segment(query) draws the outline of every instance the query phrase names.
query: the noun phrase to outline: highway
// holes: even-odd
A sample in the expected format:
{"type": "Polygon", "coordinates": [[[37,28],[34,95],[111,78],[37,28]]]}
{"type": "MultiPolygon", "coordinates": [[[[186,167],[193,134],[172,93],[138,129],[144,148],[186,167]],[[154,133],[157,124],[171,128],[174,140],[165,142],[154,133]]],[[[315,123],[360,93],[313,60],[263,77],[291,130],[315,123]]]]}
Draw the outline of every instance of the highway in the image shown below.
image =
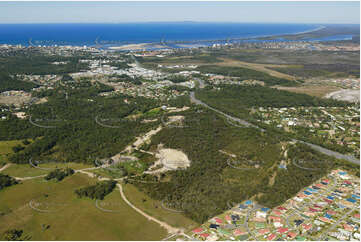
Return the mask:
{"type": "MultiPolygon", "coordinates": [[[[360,160],[354,157],[349,155],[345,155],[328,149],[322,147],[314,144],[294,139],[292,139],[292,141],[302,143],[307,145],[313,149],[317,151],[327,155],[338,159],[342,159],[358,165],[360,164],[360,160]]],[[[244,126],[256,128],[262,131],[266,131],[265,130],[244,120],[231,116],[219,110],[209,106],[209,105],[196,98],[194,92],[191,92],[190,95],[191,102],[197,104],[197,105],[201,105],[209,109],[222,115],[228,119],[236,122],[244,126]]]]}

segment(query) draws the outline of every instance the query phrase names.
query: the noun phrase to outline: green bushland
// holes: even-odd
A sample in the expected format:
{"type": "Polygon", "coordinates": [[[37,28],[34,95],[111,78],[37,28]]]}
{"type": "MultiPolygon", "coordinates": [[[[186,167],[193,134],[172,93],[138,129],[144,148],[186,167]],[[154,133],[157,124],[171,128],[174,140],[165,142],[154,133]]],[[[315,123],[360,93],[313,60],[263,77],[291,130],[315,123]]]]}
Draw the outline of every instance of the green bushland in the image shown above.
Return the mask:
{"type": "Polygon", "coordinates": [[[80,198],[84,197],[88,197],[92,199],[96,199],[103,200],[106,195],[112,192],[116,185],[116,181],[101,181],[103,182],[99,182],[95,185],[85,187],[75,190],[75,194],[80,198]]]}
{"type": "Polygon", "coordinates": [[[225,112],[238,117],[247,117],[249,112],[249,108],[256,107],[275,107],[279,108],[284,107],[298,107],[302,106],[307,107],[321,106],[326,107],[330,106],[335,107],[346,107],[348,103],[330,99],[323,99],[303,94],[290,92],[262,86],[258,85],[252,86],[228,85],[219,85],[220,90],[210,87],[196,91],[196,96],[203,101],[213,107],[225,112]]]}
{"type": "MultiPolygon", "coordinates": [[[[142,97],[132,97],[121,95],[110,97],[99,96],[98,94],[102,92],[111,90],[109,87],[101,84],[94,84],[86,81],[79,83],[74,83],[70,86],[60,87],[50,92],[47,92],[48,102],[36,105],[32,105],[28,111],[31,116],[33,121],[44,126],[56,126],[56,128],[42,128],[31,124],[28,119],[21,120],[14,116],[7,120],[0,122],[0,129],[4,131],[0,135],[0,139],[4,140],[25,139],[31,139],[35,140],[24,149],[10,156],[10,161],[16,163],[26,163],[30,158],[44,160],[44,159],[61,161],[62,162],[79,162],[92,164],[95,158],[109,157],[118,153],[127,145],[132,142],[135,137],[157,126],[161,122],[142,123],[142,119],[147,117],[142,117],[136,120],[132,120],[126,119],[127,116],[140,113],[145,113],[161,105],[157,100],[149,99],[142,97]],[[96,118],[101,123],[112,126],[116,126],[116,128],[111,128],[102,126],[96,122],[96,118]],[[126,98],[130,104],[123,102],[126,98]],[[68,94],[68,99],[64,97],[68,94]]],[[[153,113],[155,118],[157,114],[153,113]]]]}
{"type": "Polygon", "coordinates": [[[172,75],[172,76],[168,78],[171,82],[175,83],[179,83],[188,81],[189,78],[186,77],[181,75],[172,75]]]}
{"type": "MultiPolygon", "coordinates": [[[[270,207],[276,206],[287,200],[296,190],[289,186],[302,187],[315,181],[320,176],[316,175],[308,176],[308,171],[304,171],[292,166],[287,170],[291,173],[279,173],[285,186],[279,187],[279,192],[265,189],[268,185],[274,170],[278,171],[278,163],[281,159],[281,142],[288,140],[274,132],[262,132],[253,128],[240,128],[232,126],[214,112],[200,108],[184,112],[186,128],[166,128],[154,135],[149,150],[155,149],[160,142],[166,147],[181,150],[186,154],[191,161],[191,166],[184,170],[169,171],[163,179],[153,179],[149,176],[141,180],[154,181],[149,183],[139,182],[129,178],[128,182],[136,186],[154,200],[163,201],[174,209],[183,211],[186,216],[199,223],[203,222],[227,209],[229,201],[238,202],[255,197],[262,197],[262,193],[268,200],[260,200],[263,205],[270,207]],[[244,157],[259,164],[259,169],[238,170],[228,166],[227,161],[230,157],[218,151],[223,150],[235,154],[239,157],[244,157]],[[298,173],[303,179],[294,179],[293,173],[298,173]],[[278,194],[284,190],[284,195],[278,194]]],[[[327,159],[316,152],[317,159],[322,160],[327,159]]],[[[303,151],[299,148],[300,153],[309,151],[303,151]]]]}
{"type": "Polygon", "coordinates": [[[275,77],[272,76],[263,72],[256,71],[251,69],[240,67],[229,67],[225,66],[207,65],[202,65],[204,66],[200,66],[196,69],[204,73],[210,73],[222,75],[226,76],[239,77],[242,81],[245,80],[255,80],[262,81],[267,85],[272,86],[274,85],[293,86],[297,85],[297,82],[275,77]]]}
{"type": "Polygon", "coordinates": [[[269,68],[283,73],[293,75],[304,78],[321,77],[328,77],[332,78],[343,77],[354,76],[358,78],[360,77],[360,65],[340,64],[305,64],[301,66],[276,68],[269,68]]]}
{"type": "Polygon", "coordinates": [[[109,63],[109,65],[115,67],[119,69],[127,69],[129,68],[129,64],[128,66],[127,62],[115,62],[113,61],[109,63]]]}
{"type": "Polygon", "coordinates": [[[335,166],[334,159],[315,151],[308,146],[303,144],[297,144],[291,146],[288,151],[288,155],[291,159],[287,166],[287,169],[278,169],[273,185],[266,183],[262,186],[262,190],[260,192],[262,195],[257,198],[258,202],[268,207],[274,207],[283,203],[288,199],[294,196],[302,189],[307,186],[312,184],[316,180],[326,175],[335,166]],[[293,162],[303,167],[317,170],[306,170],[295,166],[293,162]],[[301,160],[306,162],[301,165],[299,163],[301,160]]]}
{"type": "Polygon", "coordinates": [[[3,71],[0,70],[0,92],[2,92],[12,90],[21,90],[26,91],[28,92],[32,90],[32,88],[38,87],[38,85],[34,83],[30,82],[22,81],[17,78],[13,77],[10,76],[3,71]]]}
{"type": "Polygon", "coordinates": [[[67,169],[55,169],[55,170],[50,172],[44,179],[46,180],[57,179],[55,180],[60,181],[64,179],[65,177],[70,176],[74,174],[74,170],[70,168],[65,168],[67,169]]]}
{"type": "Polygon", "coordinates": [[[5,232],[3,236],[4,240],[9,241],[21,241],[26,240],[22,238],[23,232],[23,230],[11,229],[6,231],[5,232]]]}
{"type": "Polygon", "coordinates": [[[0,166],[6,164],[8,161],[9,156],[11,156],[14,152],[14,147],[16,147],[24,145],[28,145],[29,144],[25,144],[24,141],[18,140],[12,140],[8,141],[0,141],[0,166]]]}
{"type": "Polygon", "coordinates": [[[29,50],[25,52],[19,51],[15,51],[12,55],[8,55],[0,54],[0,71],[5,72],[11,74],[28,74],[37,75],[60,74],[79,72],[81,70],[88,69],[88,64],[79,62],[80,59],[86,57],[88,54],[80,52],[76,53],[71,57],[67,57],[55,55],[48,55],[36,52],[32,52],[29,50]],[[54,62],[66,62],[68,63],[63,65],[59,65],[51,64],[54,62]]]}

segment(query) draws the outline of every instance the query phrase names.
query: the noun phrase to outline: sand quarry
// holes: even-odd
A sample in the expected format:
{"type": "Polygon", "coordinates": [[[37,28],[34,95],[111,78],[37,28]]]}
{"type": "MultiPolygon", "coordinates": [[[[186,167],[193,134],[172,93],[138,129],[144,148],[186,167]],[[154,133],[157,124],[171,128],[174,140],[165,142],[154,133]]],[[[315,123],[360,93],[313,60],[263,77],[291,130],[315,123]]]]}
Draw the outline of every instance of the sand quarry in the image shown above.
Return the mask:
{"type": "Polygon", "coordinates": [[[154,174],[166,172],[170,170],[185,169],[190,166],[191,161],[190,161],[185,153],[181,151],[174,149],[169,148],[165,148],[164,149],[162,145],[159,145],[158,151],[155,156],[159,159],[144,173],[150,174],[154,174]]]}
{"type": "Polygon", "coordinates": [[[338,100],[352,102],[359,102],[360,100],[360,91],[358,90],[345,89],[343,90],[337,91],[330,93],[325,96],[327,98],[337,99],[338,100]]]}

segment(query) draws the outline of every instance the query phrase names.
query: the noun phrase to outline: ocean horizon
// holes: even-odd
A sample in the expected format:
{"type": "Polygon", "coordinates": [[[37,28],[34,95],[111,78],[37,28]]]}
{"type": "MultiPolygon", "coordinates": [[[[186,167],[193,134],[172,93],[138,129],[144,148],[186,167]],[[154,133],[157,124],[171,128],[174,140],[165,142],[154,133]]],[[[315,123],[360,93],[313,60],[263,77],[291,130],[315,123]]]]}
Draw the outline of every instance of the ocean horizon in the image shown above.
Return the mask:
{"type": "Polygon", "coordinates": [[[323,27],[321,24],[294,24],[238,23],[184,22],[148,22],[146,23],[63,23],[39,24],[0,24],[0,44],[41,45],[49,46],[54,45],[85,45],[90,46],[98,44],[118,45],[146,43],[175,42],[210,41],[215,40],[238,39],[250,39],[260,37],[290,34],[295,34],[313,31],[323,27]]]}

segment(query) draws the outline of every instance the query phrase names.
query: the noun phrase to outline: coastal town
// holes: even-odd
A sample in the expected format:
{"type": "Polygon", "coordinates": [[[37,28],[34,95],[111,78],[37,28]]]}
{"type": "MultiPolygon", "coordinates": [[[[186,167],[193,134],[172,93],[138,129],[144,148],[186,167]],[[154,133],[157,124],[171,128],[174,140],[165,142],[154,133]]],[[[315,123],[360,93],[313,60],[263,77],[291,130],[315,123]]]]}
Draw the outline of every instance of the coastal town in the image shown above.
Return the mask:
{"type": "MultiPolygon", "coordinates": [[[[6,67],[3,76],[10,80],[0,93],[0,125],[5,130],[0,147],[6,147],[7,153],[0,153],[0,174],[16,181],[14,188],[30,184],[35,191],[39,183],[26,180],[42,181],[45,185],[63,186],[63,181],[43,181],[46,172],[59,173],[58,165],[85,167],[64,178],[64,182],[72,181],[78,188],[95,189],[92,183],[110,181],[115,185],[94,203],[104,205],[117,203],[128,219],[109,209],[103,207],[101,221],[108,220],[107,226],[118,232],[134,225],[132,232],[124,236],[127,240],[137,238],[139,227],[150,226],[148,234],[142,232],[140,239],[158,239],[178,241],[257,241],[360,240],[360,178],[354,175],[359,168],[360,148],[360,77],[353,61],[359,50],[359,45],[349,40],[332,43],[312,40],[236,42],[228,41],[220,43],[181,43],[170,48],[166,43],[129,44],[122,46],[101,45],[65,46],[28,45],[0,45],[0,56],[21,64],[6,67]],[[307,174],[291,186],[253,186],[249,183],[274,183],[276,178],[287,183],[295,173],[307,174]],[[329,174],[319,179],[307,171],[318,171],[321,164],[329,164],[330,159],[336,162],[329,174]],[[33,157],[52,160],[51,164],[29,166],[33,157]],[[35,70],[31,64],[23,68],[22,64],[35,60],[41,67],[35,70]],[[323,90],[315,94],[308,91],[316,85],[323,90]],[[219,191],[219,201],[213,202],[214,191],[219,191]],[[238,98],[247,96],[247,90],[255,95],[243,100],[238,98]],[[236,90],[233,97],[224,92],[230,89],[236,90]],[[331,57],[346,62],[335,64],[331,57]],[[182,202],[192,205],[185,210],[182,202]],[[310,161],[310,168],[301,167],[310,161]],[[227,167],[235,168],[228,173],[227,167]],[[129,222],[136,215],[140,216],[129,222]]],[[[79,204],[86,204],[83,214],[92,220],[95,213],[88,206],[94,202],[94,197],[76,197],[72,183],[65,189],[67,202],[77,209],[79,204]]],[[[41,224],[41,232],[40,241],[60,226],[58,221],[51,221],[51,227],[41,224]]],[[[8,219],[17,208],[0,207],[0,216],[8,219]]],[[[41,198],[48,201],[48,191],[42,187],[41,198]]],[[[23,223],[20,228],[36,234],[23,223]]],[[[0,227],[11,229],[4,221],[0,227]]],[[[116,240],[121,233],[109,238],[116,240]]]]}

